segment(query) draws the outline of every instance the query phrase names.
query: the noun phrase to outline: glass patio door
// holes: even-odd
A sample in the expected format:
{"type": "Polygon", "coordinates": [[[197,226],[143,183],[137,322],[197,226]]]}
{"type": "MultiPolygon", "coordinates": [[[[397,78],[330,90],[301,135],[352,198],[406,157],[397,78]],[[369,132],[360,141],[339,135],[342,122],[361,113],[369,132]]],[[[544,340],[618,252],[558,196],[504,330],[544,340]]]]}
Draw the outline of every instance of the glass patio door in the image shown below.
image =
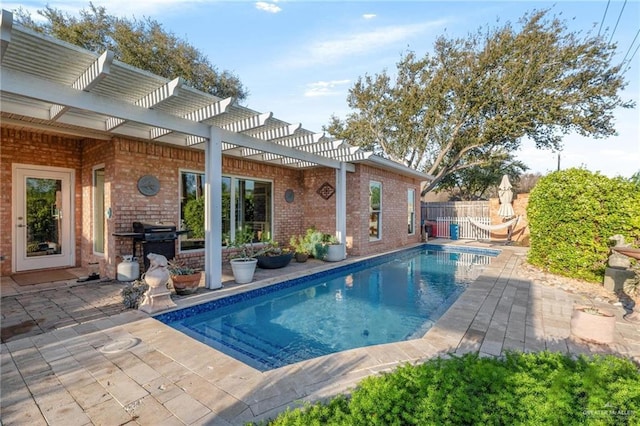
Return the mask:
{"type": "Polygon", "coordinates": [[[73,266],[74,252],[71,226],[73,217],[72,196],[73,171],[62,169],[32,168],[28,166],[20,166],[15,169],[16,196],[14,205],[15,271],[19,271],[68,266],[73,266]]]}

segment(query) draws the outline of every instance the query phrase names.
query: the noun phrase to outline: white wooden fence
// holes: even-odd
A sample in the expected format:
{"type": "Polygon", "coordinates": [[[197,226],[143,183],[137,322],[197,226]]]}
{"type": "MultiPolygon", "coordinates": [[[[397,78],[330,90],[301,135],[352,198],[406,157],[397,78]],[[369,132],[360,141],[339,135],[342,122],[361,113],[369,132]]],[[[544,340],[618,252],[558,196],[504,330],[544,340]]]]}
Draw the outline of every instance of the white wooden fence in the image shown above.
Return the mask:
{"type": "MultiPolygon", "coordinates": [[[[490,231],[478,228],[470,222],[468,217],[438,217],[436,220],[435,236],[442,238],[450,238],[450,224],[457,224],[459,228],[459,238],[463,239],[486,240],[490,239],[490,231]]],[[[491,221],[489,217],[474,217],[473,220],[484,225],[490,225],[491,221]]]]}

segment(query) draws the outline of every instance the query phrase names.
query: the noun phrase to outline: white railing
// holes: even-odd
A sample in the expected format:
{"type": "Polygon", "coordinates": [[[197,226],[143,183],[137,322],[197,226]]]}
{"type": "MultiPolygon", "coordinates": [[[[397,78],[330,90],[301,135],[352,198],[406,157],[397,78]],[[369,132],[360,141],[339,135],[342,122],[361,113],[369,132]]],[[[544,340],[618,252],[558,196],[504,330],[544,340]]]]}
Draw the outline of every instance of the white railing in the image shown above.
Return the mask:
{"type": "MultiPolygon", "coordinates": [[[[450,224],[457,224],[459,228],[459,238],[463,239],[486,240],[490,239],[490,231],[478,228],[471,223],[468,217],[438,217],[436,220],[436,224],[435,235],[440,238],[450,238],[450,224]]],[[[489,217],[474,217],[473,220],[484,225],[490,225],[491,221],[489,217]]]]}

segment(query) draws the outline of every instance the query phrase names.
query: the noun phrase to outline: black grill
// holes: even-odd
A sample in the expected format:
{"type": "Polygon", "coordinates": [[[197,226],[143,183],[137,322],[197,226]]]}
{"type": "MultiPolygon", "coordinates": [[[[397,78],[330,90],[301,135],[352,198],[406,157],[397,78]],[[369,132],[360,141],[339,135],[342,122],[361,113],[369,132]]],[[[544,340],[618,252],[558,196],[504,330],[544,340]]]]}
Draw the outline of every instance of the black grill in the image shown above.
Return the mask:
{"type": "Polygon", "coordinates": [[[143,255],[145,271],[149,269],[149,260],[146,256],[150,253],[164,255],[169,261],[175,257],[175,242],[180,232],[176,232],[176,226],[172,224],[143,222],[133,222],[133,230],[136,235],[134,238],[134,243],[141,243],[143,255]]]}

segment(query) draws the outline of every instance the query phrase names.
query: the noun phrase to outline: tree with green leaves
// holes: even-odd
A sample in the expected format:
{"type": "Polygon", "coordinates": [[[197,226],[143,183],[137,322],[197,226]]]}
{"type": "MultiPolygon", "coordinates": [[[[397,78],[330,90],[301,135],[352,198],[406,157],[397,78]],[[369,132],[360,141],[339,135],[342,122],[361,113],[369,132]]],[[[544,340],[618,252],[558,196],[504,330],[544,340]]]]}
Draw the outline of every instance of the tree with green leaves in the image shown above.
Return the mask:
{"type": "Polygon", "coordinates": [[[239,100],[245,99],[248,94],[237,76],[228,71],[218,71],[200,51],[172,33],[165,30],[157,21],[147,18],[143,20],[120,18],[107,14],[105,7],[97,7],[90,3],[88,9],[82,9],[79,19],[49,6],[37,12],[47,20],[42,23],[36,22],[26,10],[18,9],[15,13],[17,22],[33,30],[82,47],[95,52],[113,51],[115,58],[130,65],[170,79],[182,77],[189,86],[222,98],[233,97],[239,100]]]}
{"type": "Polygon", "coordinates": [[[510,23],[498,28],[482,28],[465,38],[449,39],[443,36],[436,40],[433,53],[420,58],[413,52],[406,52],[397,65],[397,73],[395,77],[385,70],[379,74],[361,76],[350,90],[347,101],[352,111],[344,121],[334,115],[325,130],[329,133],[435,177],[422,191],[423,195],[436,187],[448,176],[466,169],[500,163],[519,148],[522,139],[529,138],[540,148],[560,150],[563,135],[572,132],[595,138],[615,135],[613,111],[619,107],[628,108],[634,106],[633,102],[622,100],[618,94],[626,85],[619,65],[612,64],[616,46],[607,42],[604,36],[581,35],[567,31],[565,23],[554,17],[550,18],[547,9],[526,14],[519,22],[518,30],[510,23]]]}
{"type": "Polygon", "coordinates": [[[508,175],[511,183],[514,187],[518,186],[520,176],[529,168],[521,161],[516,160],[509,154],[506,160],[499,162],[493,162],[483,166],[476,166],[465,168],[449,174],[443,178],[438,187],[437,191],[449,191],[454,198],[462,200],[475,200],[486,199],[489,197],[498,197],[498,186],[503,175],[508,175]]]}

